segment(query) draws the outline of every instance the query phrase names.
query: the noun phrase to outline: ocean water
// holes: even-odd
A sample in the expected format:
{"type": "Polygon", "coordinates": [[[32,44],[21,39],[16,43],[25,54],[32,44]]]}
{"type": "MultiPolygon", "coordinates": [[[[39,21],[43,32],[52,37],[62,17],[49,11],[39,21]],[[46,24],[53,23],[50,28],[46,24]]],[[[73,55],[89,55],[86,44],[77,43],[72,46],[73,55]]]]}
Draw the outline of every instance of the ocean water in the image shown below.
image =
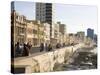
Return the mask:
{"type": "Polygon", "coordinates": [[[81,49],[80,49],[75,53],[73,55],[67,62],[68,63],[58,64],[54,70],[55,71],[65,71],[78,70],[86,70],[93,69],[97,69],[97,46],[96,48],[88,50],[87,48],[87,50],[81,49]]]}

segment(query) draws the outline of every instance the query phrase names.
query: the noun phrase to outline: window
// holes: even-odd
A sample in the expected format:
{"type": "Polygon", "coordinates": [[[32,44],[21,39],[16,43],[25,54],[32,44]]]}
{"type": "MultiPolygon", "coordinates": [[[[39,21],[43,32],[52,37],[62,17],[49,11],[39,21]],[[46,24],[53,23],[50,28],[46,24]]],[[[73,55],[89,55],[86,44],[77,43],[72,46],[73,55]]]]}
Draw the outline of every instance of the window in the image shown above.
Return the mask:
{"type": "Polygon", "coordinates": [[[36,34],[37,34],[37,30],[34,30],[33,28],[33,33],[36,34]]]}

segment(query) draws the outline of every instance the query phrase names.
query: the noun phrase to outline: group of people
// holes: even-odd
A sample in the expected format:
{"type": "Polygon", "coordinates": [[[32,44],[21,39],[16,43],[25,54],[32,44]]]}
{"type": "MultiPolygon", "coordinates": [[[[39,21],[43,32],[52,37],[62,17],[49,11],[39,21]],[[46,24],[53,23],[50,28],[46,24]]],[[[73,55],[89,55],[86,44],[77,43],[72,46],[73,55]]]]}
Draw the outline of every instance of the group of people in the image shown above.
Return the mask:
{"type": "Polygon", "coordinates": [[[45,51],[43,50],[47,51],[51,51],[53,48],[51,44],[48,45],[47,43],[41,43],[40,46],[40,52],[45,51]]]}
{"type": "Polygon", "coordinates": [[[28,41],[27,45],[26,43],[20,44],[18,41],[15,45],[15,56],[29,56],[31,48],[32,48],[32,46],[28,41]]]}
{"type": "Polygon", "coordinates": [[[62,45],[59,43],[58,43],[54,46],[55,45],[45,43],[41,43],[40,48],[40,52],[45,51],[50,51],[54,49],[54,48],[58,48],[65,47],[65,43],[62,44],[62,45]]]}
{"type": "MultiPolygon", "coordinates": [[[[30,54],[30,50],[32,50],[32,46],[30,42],[26,43],[28,44],[24,43],[20,43],[18,42],[16,43],[14,49],[15,47],[15,57],[20,56],[29,56],[30,54]]],[[[55,48],[61,48],[62,46],[60,43],[57,43],[54,47],[52,44],[42,43],[41,42],[39,49],[40,47],[40,52],[45,51],[51,51],[55,48]]],[[[65,44],[63,44],[63,47],[64,47],[65,44]]]]}

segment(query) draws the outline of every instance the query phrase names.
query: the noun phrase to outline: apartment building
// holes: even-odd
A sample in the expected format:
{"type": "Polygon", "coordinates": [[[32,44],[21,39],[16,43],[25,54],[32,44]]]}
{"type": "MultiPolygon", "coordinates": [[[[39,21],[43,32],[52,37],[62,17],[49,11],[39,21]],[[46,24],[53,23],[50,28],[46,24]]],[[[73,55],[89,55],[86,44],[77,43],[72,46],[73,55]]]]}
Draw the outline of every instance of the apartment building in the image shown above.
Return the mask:
{"type": "Polygon", "coordinates": [[[21,14],[16,13],[16,11],[12,11],[14,12],[11,12],[11,33],[12,41],[14,44],[14,45],[18,42],[20,43],[24,43],[26,38],[26,25],[27,27],[26,22],[26,17],[23,15],[19,15],[21,14]]]}
{"type": "Polygon", "coordinates": [[[38,20],[43,23],[47,23],[50,24],[50,38],[52,38],[53,34],[52,35],[53,27],[53,7],[52,3],[36,3],[36,20],[38,20]]]}
{"type": "Polygon", "coordinates": [[[50,24],[46,23],[44,23],[44,42],[46,43],[50,43],[50,24]]]}

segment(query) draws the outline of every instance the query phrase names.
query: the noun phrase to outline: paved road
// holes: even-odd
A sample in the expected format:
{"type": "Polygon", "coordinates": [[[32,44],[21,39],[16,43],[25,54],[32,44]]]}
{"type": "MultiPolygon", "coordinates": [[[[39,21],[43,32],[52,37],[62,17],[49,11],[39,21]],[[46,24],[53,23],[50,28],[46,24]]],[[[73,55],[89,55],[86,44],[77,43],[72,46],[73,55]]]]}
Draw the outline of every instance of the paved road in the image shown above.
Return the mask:
{"type": "MultiPolygon", "coordinates": [[[[31,54],[40,52],[40,47],[32,47],[31,51],[30,52],[31,54]]],[[[71,45],[67,46],[66,46],[58,48],[53,47],[53,50],[55,50],[66,47],[69,47],[71,45]]],[[[44,51],[46,51],[45,49],[44,51]]]]}
{"type": "MultiPolygon", "coordinates": [[[[30,49],[30,54],[34,54],[41,53],[40,51],[40,47],[32,47],[31,51],[30,49]]],[[[59,48],[53,47],[54,48],[50,51],[52,51],[66,47],[72,46],[73,45],[69,45],[67,46],[63,46],[59,48]]],[[[22,55],[23,54],[18,54],[17,56],[17,53],[15,57],[21,57],[22,55]]],[[[47,52],[49,50],[44,50],[41,52],[47,52]]]]}
{"type": "Polygon", "coordinates": [[[40,52],[40,48],[38,47],[32,47],[32,50],[29,52],[33,54],[34,53],[40,52]]]}

